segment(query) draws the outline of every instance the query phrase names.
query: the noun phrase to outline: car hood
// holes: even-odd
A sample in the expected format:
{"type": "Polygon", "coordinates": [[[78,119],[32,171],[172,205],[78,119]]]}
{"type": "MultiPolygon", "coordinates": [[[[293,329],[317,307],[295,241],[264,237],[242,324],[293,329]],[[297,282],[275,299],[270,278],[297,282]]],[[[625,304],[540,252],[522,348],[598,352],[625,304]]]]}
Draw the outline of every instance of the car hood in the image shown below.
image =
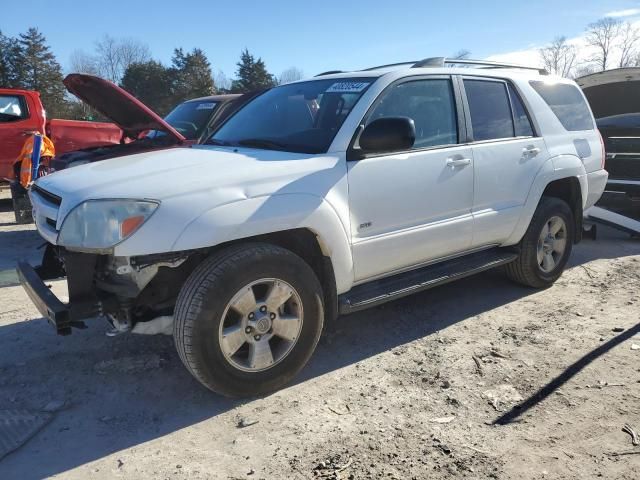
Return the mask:
{"type": "Polygon", "coordinates": [[[193,199],[193,209],[209,208],[213,206],[277,192],[295,193],[297,189],[305,193],[310,181],[315,187],[328,191],[331,187],[328,177],[322,174],[323,170],[336,168],[338,164],[335,157],[242,148],[235,149],[224,147],[197,146],[175,148],[111,159],[107,161],[91,163],[60,171],[38,179],[35,185],[62,199],[57,220],[61,221],[70,210],[85,200],[97,199],[129,198],[158,200],[170,206],[172,198],[187,197],[193,199]]]}
{"type": "Polygon", "coordinates": [[[178,143],[182,143],[186,138],[183,136],[157,114],[133,96],[113,83],[95,76],[75,73],[67,76],[63,82],[68,91],[83,101],[119,126],[128,137],[135,139],[143,132],[151,130],[158,130],[166,133],[178,143]]]}
{"type": "Polygon", "coordinates": [[[576,81],[584,91],[596,119],[640,112],[640,68],[622,68],[605,71],[580,77],[576,81]]]}

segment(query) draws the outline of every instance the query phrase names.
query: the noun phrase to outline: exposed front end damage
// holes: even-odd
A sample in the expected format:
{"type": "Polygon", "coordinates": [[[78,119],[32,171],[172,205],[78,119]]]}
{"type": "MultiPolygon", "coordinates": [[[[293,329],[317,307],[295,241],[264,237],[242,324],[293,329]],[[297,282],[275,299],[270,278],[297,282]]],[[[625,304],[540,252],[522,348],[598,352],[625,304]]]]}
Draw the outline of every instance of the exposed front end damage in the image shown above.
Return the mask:
{"type": "Polygon", "coordinates": [[[55,328],[58,334],[69,335],[73,327],[84,328],[86,321],[100,317],[107,319],[113,328],[107,334],[114,335],[132,330],[137,323],[149,321],[160,316],[172,315],[180,287],[198,262],[203,258],[204,253],[197,251],[176,252],[135,257],[119,257],[108,255],[72,252],[64,248],[47,244],[42,264],[35,268],[23,262],[19,263],[17,269],[21,283],[40,312],[55,328]],[[67,279],[69,298],[68,303],[63,303],[51,292],[45,281],[63,277],[67,279]]]}

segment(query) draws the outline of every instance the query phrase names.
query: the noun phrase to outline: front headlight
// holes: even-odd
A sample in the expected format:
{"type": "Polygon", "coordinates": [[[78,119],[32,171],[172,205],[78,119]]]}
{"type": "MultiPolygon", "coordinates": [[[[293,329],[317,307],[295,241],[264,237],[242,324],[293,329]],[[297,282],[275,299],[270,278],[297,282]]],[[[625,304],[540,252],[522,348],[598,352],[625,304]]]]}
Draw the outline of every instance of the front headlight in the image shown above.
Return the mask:
{"type": "Polygon", "coordinates": [[[58,244],[66,247],[90,250],[104,250],[109,249],[124,240],[132,234],[151,216],[158,206],[159,202],[146,200],[88,200],[75,207],[67,216],[63,222],[58,239],[58,244]]]}

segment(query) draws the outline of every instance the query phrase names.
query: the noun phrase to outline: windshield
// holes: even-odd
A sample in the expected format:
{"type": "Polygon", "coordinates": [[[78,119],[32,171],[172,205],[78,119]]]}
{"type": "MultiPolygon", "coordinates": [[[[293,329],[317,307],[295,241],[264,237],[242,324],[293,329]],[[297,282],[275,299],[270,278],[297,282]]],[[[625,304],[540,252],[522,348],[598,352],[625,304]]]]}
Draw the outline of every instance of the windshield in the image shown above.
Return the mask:
{"type": "MultiPolygon", "coordinates": [[[[205,129],[213,113],[217,107],[219,102],[208,100],[200,101],[188,101],[178,105],[163,119],[180,133],[188,140],[193,140],[198,139],[205,129]]],[[[148,136],[153,137],[162,136],[164,132],[153,131],[148,136]]]]}
{"type": "Polygon", "coordinates": [[[281,86],[270,90],[251,101],[225,123],[206,143],[217,145],[243,146],[303,153],[322,153],[326,152],[346,117],[362,95],[376,78],[355,78],[315,80],[281,86]]]}

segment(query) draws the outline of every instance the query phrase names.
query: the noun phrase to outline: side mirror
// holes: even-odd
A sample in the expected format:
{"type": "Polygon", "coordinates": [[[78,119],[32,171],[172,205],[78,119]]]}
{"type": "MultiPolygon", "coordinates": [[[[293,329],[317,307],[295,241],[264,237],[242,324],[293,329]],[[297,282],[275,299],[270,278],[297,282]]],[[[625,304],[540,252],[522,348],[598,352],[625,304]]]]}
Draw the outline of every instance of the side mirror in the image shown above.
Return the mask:
{"type": "Polygon", "coordinates": [[[362,153],[379,153],[408,150],[414,145],[416,134],[414,121],[408,117],[388,117],[375,120],[365,127],[360,136],[359,141],[359,145],[362,153]]]}

